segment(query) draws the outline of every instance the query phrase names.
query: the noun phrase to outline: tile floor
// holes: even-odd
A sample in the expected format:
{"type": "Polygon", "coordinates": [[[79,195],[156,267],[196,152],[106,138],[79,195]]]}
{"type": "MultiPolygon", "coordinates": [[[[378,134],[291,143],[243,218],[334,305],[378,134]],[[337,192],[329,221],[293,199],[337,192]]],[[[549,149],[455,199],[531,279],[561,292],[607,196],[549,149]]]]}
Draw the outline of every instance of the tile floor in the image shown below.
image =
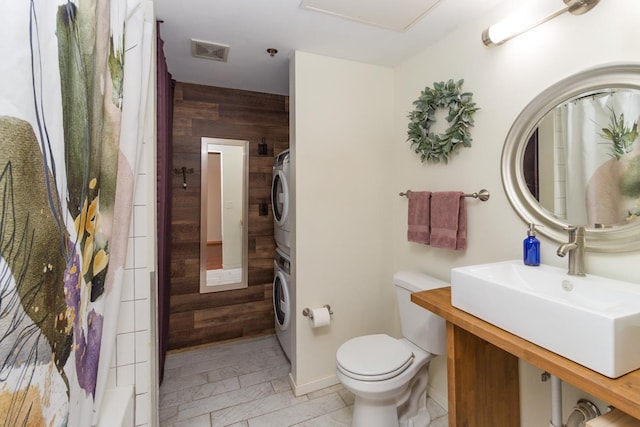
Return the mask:
{"type": "Polygon", "coordinates": [[[242,269],[240,268],[236,268],[232,269],[221,269],[207,270],[206,276],[206,280],[207,286],[220,285],[226,284],[237,283],[241,281],[242,269]]]}
{"type": "MultiPolygon", "coordinates": [[[[194,350],[169,354],[166,360],[164,382],[160,389],[160,427],[220,427],[224,426],[241,427],[283,427],[287,426],[308,427],[334,427],[351,425],[354,396],[340,385],[333,386],[295,398],[288,380],[290,366],[274,335],[211,346],[194,350]]],[[[446,427],[448,423],[446,411],[429,398],[427,404],[433,418],[430,427],[446,427]]]]}

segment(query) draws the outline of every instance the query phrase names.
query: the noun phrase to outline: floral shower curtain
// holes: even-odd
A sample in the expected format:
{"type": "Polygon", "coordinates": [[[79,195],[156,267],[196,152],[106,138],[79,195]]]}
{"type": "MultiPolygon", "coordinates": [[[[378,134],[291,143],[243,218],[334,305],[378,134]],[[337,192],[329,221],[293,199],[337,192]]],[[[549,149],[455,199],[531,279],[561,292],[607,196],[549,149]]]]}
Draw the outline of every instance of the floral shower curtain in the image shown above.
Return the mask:
{"type": "Polygon", "coordinates": [[[86,426],[95,425],[114,348],[134,184],[148,89],[153,27],[145,22],[141,0],[89,0],[67,1],[34,0],[4,3],[0,20],[0,150],[0,426],[86,426]]]}

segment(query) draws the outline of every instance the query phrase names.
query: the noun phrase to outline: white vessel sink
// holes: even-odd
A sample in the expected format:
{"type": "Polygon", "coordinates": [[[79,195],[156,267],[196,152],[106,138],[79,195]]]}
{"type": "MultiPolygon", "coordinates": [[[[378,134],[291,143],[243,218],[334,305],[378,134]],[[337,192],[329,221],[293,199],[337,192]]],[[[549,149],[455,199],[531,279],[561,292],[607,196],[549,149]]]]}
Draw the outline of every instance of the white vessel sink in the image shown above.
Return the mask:
{"type": "Polygon", "coordinates": [[[451,272],[452,305],[492,324],[611,378],[615,378],[640,368],[640,284],[619,281],[591,275],[584,277],[569,276],[565,269],[544,265],[536,267],[526,266],[519,260],[453,268],[451,272]]]}

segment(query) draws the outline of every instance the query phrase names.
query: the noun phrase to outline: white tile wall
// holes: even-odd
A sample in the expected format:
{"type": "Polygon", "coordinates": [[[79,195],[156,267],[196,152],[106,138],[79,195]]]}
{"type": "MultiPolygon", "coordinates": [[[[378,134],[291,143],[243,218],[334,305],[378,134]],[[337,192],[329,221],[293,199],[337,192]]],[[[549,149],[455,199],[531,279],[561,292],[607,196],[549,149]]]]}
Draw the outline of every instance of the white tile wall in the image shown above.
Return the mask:
{"type": "Polygon", "coordinates": [[[134,289],[134,275],[132,270],[125,270],[124,276],[121,297],[121,301],[133,301],[135,298],[134,289]]]}
{"type": "MultiPolygon", "coordinates": [[[[152,162],[142,161],[136,186],[124,278],[114,355],[107,387],[121,386],[133,384],[135,388],[135,427],[146,427],[151,425],[150,370],[153,347],[150,340],[151,324],[150,314],[151,294],[150,272],[153,268],[155,245],[155,236],[150,225],[155,214],[155,188],[141,190],[142,186],[155,185],[155,180],[149,179],[149,172],[146,168],[152,162]]],[[[143,149],[143,156],[155,156],[155,151],[151,144],[145,143],[143,149]]],[[[152,168],[151,173],[155,173],[152,168]]]]}
{"type": "Polygon", "coordinates": [[[554,142],[555,151],[554,166],[554,174],[555,178],[554,189],[554,193],[556,196],[554,206],[554,214],[560,218],[566,218],[567,214],[567,185],[566,181],[567,171],[567,163],[566,159],[567,155],[566,139],[566,119],[563,118],[563,114],[558,108],[554,113],[554,129],[555,133],[554,142]]]}
{"type": "Polygon", "coordinates": [[[135,315],[134,311],[135,307],[135,301],[121,301],[120,306],[120,310],[117,331],[118,334],[123,334],[127,333],[134,332],[134,321],[135,315]]]}
{"type": "MultiPolygon", "coordinates": [[[[155,221],[156,199],[156,133],[155,104],[156,100],[155,59],[152,59],[144,129],[143,144],[138,165],[129,233],[128,246],[117,331],[116,341],[107,388],[134,384],[135,395],[134,410],[136,427],[154,427],[158,426],[157,391],[157,344],[155,338],[155,291],[151,291],[155,284],[155,270],[156,232],[155,221]]],[[[152,1],[141,1],[145,11],[145,20],[155,28],[155,16],[152,1]]],[[[152,49],[155,53],[155,31],[153,31],[152,49]]]]}

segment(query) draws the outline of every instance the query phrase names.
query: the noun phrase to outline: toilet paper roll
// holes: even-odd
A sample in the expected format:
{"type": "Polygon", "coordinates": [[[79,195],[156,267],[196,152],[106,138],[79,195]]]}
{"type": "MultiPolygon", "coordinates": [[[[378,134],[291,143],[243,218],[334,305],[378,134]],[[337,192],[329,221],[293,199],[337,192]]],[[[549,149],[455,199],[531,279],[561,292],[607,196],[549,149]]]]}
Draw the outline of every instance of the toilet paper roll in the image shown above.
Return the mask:
{"type": "Polygon", "coordinates": [[[325,307],[320,308],[315,308],[311,310],[313,316],[311,320],[312,328],[316,328],[330,325],[330,315],[329,310],[325,307]]]}

